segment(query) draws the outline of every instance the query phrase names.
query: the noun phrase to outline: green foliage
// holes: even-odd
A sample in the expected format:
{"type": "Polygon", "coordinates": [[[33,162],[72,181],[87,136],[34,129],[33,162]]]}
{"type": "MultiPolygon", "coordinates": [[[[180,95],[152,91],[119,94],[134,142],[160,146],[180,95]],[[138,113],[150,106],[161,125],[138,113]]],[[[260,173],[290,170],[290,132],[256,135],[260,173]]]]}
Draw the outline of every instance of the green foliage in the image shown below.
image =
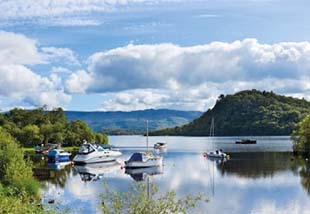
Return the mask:
{"type": "Polygon", "coordinates": [[[32,201],[29,197],[24,195],[16,196],[12,196],[7,194],[8,190],[3,190],[3,186],[1,191],[0,189],[0,209],[1,213],[6,214],[35,214],[46,213],[40,206],[37,202],[32,201]]]}
{"type": "Polygon", "coordinates": [[[39,184],[32,176],[32,165],[29,161],[25,161],[23,152],[14,139],[4,129],[0,127],[0,207],[1,213],[43,213],[43,210],[37,206],[38,198],[39,184]]]}
{"type": "Polygon", "coordinates": [[[36,125],[31,125],[29,124],[22,128],[18,135],[17,134],[19,142],[23,142],[23,143],[25,147],[30,147],[34,145],[32,144],[39,144],[42,142],[43,138],[43,137],[40,132],[40,128],[36,125]]]}
{"type": "Polygon", "coordinates": [[[6,132],[0,128],[0,182],[5,186],[11,186],[16,188],[21,192],[16,192],[17,195],[22,192],[26,192],[28,194],[33,196],[37,196],[39,187],[38,183],[33,179],[32,174],[32,165],[29,161],[25,161],[23,152],[13,138],[6,132]]]}
{"type": "Polygon", "coordinates": [[[235,94],[234,95],[220,96],[212,110],[210,109],[201,116],[190,123],[183,126],[151,132],[150,135],[173,135],[196,136],[208,136],[210,128],[211,120],[213,117],[215,120],[215,135],[220,136],[232,136],[261,135],[290,135],[293,130],[297,127],[297,123],[307,114],[310,114],[310,102],[305,100],[277,95],[271,92],[251,90],[249,91],[242,91],[235,94]]]}
{"type": "Polygon", "coordinates": [[[310,152],[310,115],[308,115],[299,123],[298,124],[298,129],[293,132],[292,135],[292,139],[294,144],[293,149],[294,147],[294,151],[301,152],[310,152]]]}
{"type": "Polygon", "coordinates": [[[102,209],[105,214],[159,214],[182,213],[186,213],[191,209],[195,208],[197,202],[202,201],[202,195],[193,196],[189,195],[182,199],[177,199],[175,191],[169,191],[163,195],[157,195],[158,191],[154,184],[150,184],[149,195],[148,194],[148,186],[144,184],[139,183],[132,186],[129,192],[122,193],[115,191],[112,192],[107,189],[106,193],[102,197],[102,209]]]}
{"type": "Polygon", "coordinates": [[[0,126],[15,138],[24,147],[34,147],[35,145],[48,143],[57,144],[63,143],[64,146],[78,146],[85,140],[92,142],[96,139],[101,143],[108,143],[108,139],[106,135],[99,133],[94,133],[85,122],[78,120],[69,122],[66,117],[64,111],[60,108],[53,109],[52,111],[44,111],[44,108],[40,108],[32,110],[26,110],[15,108],[5,114],[0,114],[0,126]]]}
{"type": "Polygon", "coordinates": [[[100,133],[96,133],[95,136],[95,142],[101,144],[108,144],[108,137],[104,134],[100,133]]]}
{"type": "Polygon", "coordinates": [[[76,146],[81,144],[85,140],[89,142],[93,142],[95,139],[95,135],[91,129],[90,129],[86,123],[80,120],[77,120],[70,123],[67,135],[66,144],[66,145],[71,146],[76,146]]]}

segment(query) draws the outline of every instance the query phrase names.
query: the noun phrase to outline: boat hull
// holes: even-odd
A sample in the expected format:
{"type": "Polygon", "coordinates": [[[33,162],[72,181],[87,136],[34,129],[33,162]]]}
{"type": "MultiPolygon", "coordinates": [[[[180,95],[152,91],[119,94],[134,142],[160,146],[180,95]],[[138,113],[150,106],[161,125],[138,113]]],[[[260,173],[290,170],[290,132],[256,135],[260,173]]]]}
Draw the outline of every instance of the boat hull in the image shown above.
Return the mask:
{"type": "Polygon", "coordinates": [[[106,152],[96,152],[85,155],[83,154],[79,154],[75,156],[73,160],[75,164],[86,164],[95,163],[110,162],[115,161],[120,155],[121,157],[121,153],[117,151],[110,151],[106,152]]]}
{"type": "Polygon", "coordinates": [[[216,159],[223,159],[227,157],[227,154],[223,153],[220,153],[218,154],[214,152],[210,152],[206,153],[207,157],[213,158],[216,159]]]}
{"type": "Polygon", "coordinates": [[[163,157],[154,157],[156,158],[149,159],[145,161],[130,161],[132,162],[125,161],[125,167],[128,168],[144,168],[148,167],[161,166],[163,163],[163,157]]]}
{"type": "Polygon", "coordinates": [[[256,144],[257,143],[256,140],[245,140],[241,141],[236,141],[235,144],[256,144]]]}

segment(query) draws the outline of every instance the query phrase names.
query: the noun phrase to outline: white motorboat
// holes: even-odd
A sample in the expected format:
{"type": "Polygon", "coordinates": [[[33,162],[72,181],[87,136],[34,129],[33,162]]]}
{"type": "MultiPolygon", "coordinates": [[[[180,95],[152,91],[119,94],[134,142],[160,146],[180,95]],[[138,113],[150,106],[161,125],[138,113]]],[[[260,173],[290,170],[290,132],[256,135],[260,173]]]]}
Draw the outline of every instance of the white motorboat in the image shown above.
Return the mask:
{"type": "Polygon", "coordinates": [[[161,142],[156,142],[158,143],[154,144],[154,149],[166,149],[167,147],[167,143],[161,142]]]}
{"type": "Polygon", "coordinates": [[[137,152],[132,155],[128,161],[125,161],[125,167],[128,168],[139,168],[148,167],[161,166],[163,163],[163,157],[161,156],[156,156],[151,152],[148,151],[148,121],[146,121],[146,127],[147,129],[146,138],[147,152],[137,152]]]}
{"type": "Polygon", "coordinates": [[[159,156],[154,156],[154,154],[150,152],[137,152],[132,155],[128,161],[125,161],[125,167],[128,168],[141,168],[146,167],[161,166],[163,163],[163,157],[159,156]]]}
{"type": "Polygon", "coordinates": [[[77,155],[73,158],[74,163],[79,164],[97,163],[104,162],[115,161],[117,157],[121,156],[123,154],[117,150],[113,150],[112,147],[103,147],[102,145],[96,144],[87,143],[83,143],[79,149],[79,151],[77,155]]]}
{"type": "Polygon", "coordinates": [[[206,156],[212,158],[218,158],[223,159],[228,157],[229,156],[225,153],[221,151],[223,150],[214,150],[216,151],[211,151],[206,153],[206,156]]]}

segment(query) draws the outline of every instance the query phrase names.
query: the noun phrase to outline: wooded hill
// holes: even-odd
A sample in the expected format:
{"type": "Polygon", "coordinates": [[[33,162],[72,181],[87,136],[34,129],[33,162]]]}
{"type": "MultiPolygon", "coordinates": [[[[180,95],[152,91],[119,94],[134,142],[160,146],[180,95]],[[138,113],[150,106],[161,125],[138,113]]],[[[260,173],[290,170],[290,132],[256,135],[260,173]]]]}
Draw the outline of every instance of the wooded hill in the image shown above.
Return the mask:
{"type": "Polygon", "coordinates": [[[239,92],[233,95],[220,95],[214,107],[206,112],[200,117],[185,125],[180,127],[170,128],[151,132],[150,135],[171,135],[194,136],[208,136],[212,117],[215,121],[215,136],[259,136],[266,135],[270,136],[281,135],[290,135],[293,129],[295,129],[298,122],[308,114],[310,114],[310,103],[304,99],[300,99],[278,95],[272,92],[253,90],[249,90],[239,92]]]}

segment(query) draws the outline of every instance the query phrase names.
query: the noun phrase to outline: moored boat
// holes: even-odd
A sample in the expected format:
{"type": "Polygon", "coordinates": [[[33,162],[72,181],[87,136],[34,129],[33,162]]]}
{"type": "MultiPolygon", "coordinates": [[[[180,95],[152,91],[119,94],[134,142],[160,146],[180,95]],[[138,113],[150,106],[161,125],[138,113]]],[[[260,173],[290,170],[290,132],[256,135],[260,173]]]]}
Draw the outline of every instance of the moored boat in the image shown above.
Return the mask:
{"type": "Polygon", "coordinates": [[[146,167],[161,166],[163,163],[163,157],[159,156],[154,156],[152,153],[148,152],[137,152],[133,154],[128,161],[125,161],[125,167],[128,168],[141,168],[146,167]]]}
{"type": "Polygon", "coordinates": [[[235,144],[255,144],[258,142],[254,139],[243,139],[236,141],[235,144]]]}
{"type": "Polygon", "coordinates": [[[79,149],[79,151],[77,155],[73,158],[74,163],[79,164],[97,163],[114,161],[123,154],[120,151],[112,149],[112,147],[103,147],[102,145],[96,144],[87,143],[83,143],[79,149]]]}
{"type": "Polygon", "coordinates": [[[167,148],[167,143],[161,142],[156,142],[158,143],[154,144],[154,149],[163,149],[167,148]]]}
{"type": "Polygon", "coordinates": [[[52,149],[54,150],[50,150],[47,155],[48,157],[48,163],[55,163],[66,162],[70,162],[70,159],[71,153],[68,152],[61,149],[52,149]]]}
{"type": "MultiPolygon", "coordinates": [[[[214,158],[223,159],[228,157],[228,155],[221,150],[222,149],[216,150],[214,152],[214,143],[212,140],[212,143],[213,151],[210,151],[206,153],[204,153],[204,156],[211,157],[209,158],[214,158]]],[[[212,118],[211,122],[210,133],[210,137],[214,138],[214,118],[212,118]]]]}
{"type": "Polygon", "coordinates": [[[139,168],[148,167],[161,166],[163,163],[163,157],[161,156],[156,156],[151,152],[148,151],[148,121],[146,121],[146,142],[147,152],[137,152],[133,154],[132,155],[129,160],[125,161],[125,167],[128,168],[139,168]]]}
{"type": "Polygon", "coordinates": [[[221,151],[223,150],[214,150],[216,151],[207,152],[206,155],[207,157],[214,158],[224,159],[228,157],[229,156],[225,153],[221,151]]]}

